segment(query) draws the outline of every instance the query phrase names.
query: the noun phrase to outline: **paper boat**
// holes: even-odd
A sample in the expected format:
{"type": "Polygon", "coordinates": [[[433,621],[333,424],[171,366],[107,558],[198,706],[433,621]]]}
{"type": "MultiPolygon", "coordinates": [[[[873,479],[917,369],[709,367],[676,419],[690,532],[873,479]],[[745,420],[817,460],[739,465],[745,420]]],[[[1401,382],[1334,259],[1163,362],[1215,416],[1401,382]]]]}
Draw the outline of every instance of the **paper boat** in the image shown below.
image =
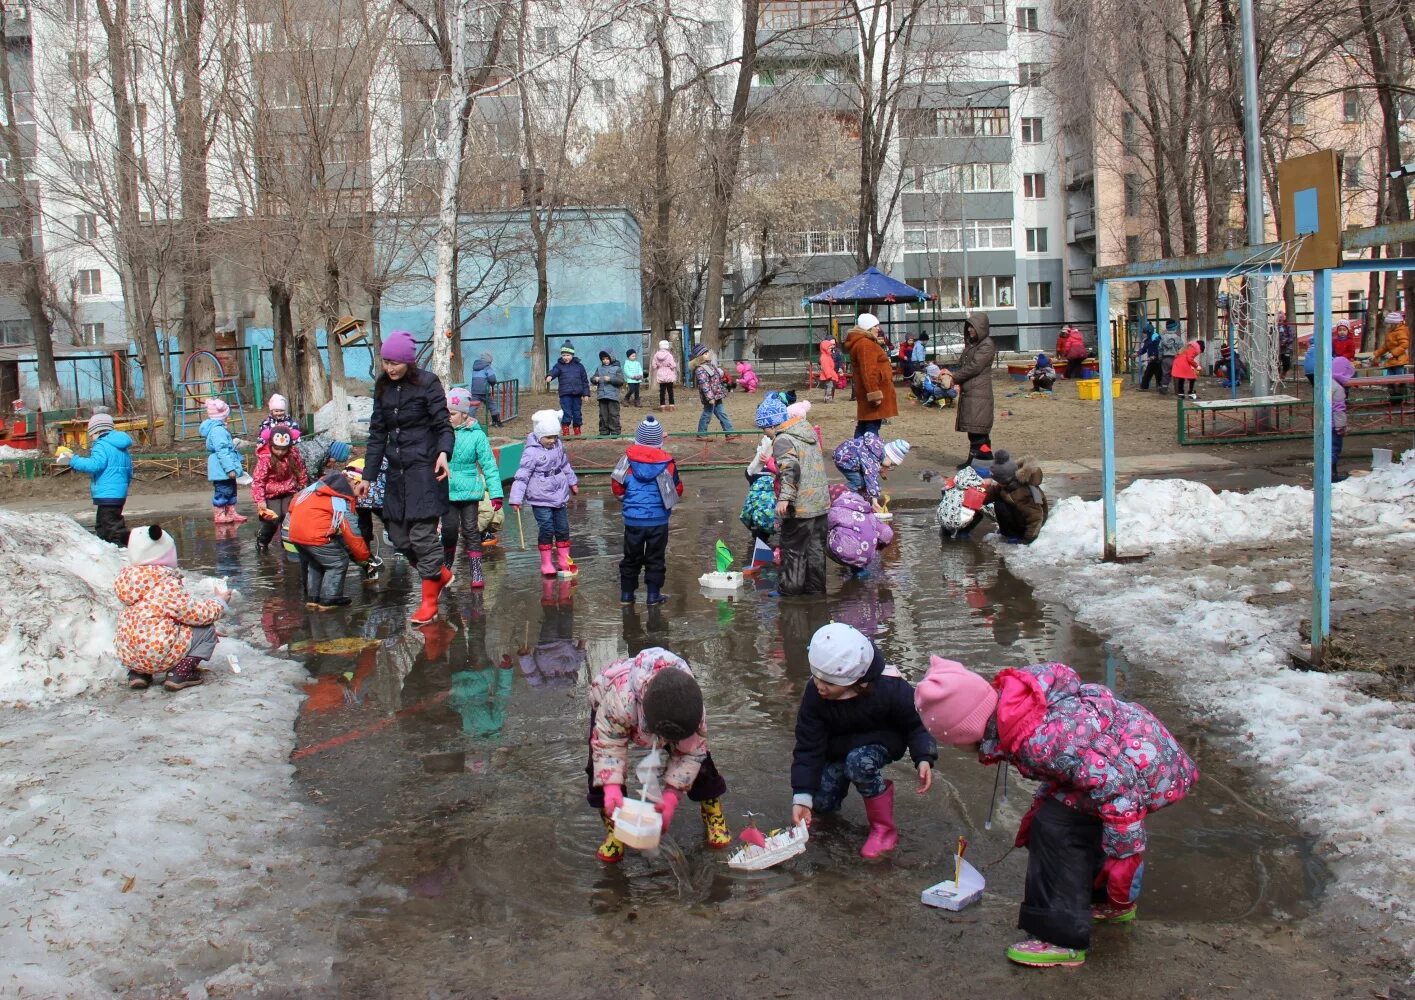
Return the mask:
{"type": "Polygon", "coordinates": [[[807,825],[803,822],[791,829],[775,832],[765,840],[765,846],[745,845],[730,857],[728,863],[730,867],[742,870],[756,871],[769,868],[804,852],[809,836],[807,825]]]}
{"type": "Polygon", "coordinates": [[[887,523],[893,521],[893,515],[890,511],[885,511],[874,514],[878,521],[887,523]]]}
{"type": "Polygon", "coordinates": [[[699,584],[706,589],[720,591],[735,590],[743,587],[743,577],[740,572],[730,571],[728,572],[712,572],[704,574],[699,578],[699,584]]]}
{"type": "Polygon", "coordinates": [[[955,911],[961,910],[980,899],[985,887],[985,878],[968,862],[964,860],[960,861],[961,872],[961,885],[955,885],[954,880],[946,880],[924,890],[921,894],[921,901],[924,905],[955,911]]]}

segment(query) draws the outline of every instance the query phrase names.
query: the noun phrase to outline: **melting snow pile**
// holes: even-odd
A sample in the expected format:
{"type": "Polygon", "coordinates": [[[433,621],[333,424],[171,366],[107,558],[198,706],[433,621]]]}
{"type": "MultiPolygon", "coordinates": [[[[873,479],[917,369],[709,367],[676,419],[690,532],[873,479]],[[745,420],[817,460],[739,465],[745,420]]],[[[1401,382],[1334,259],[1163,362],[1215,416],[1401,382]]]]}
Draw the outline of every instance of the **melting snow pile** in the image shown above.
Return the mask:
{"type": "Polygon", "coordinates": [[[6,445],[0,445],[0,460],[9,459],[20,459],[38,457],[40,453],[37,449],[19,449],[6,445]]]}
{"type": "MultiPolygon", "coordinates": [[[[351,432],[354,439],[361,440],[366,439],[372,411],[372,398],[365,396],[347,396],[347,402],[351,432]]],[[[316,432],[328,432],[334,427],[337,401],[331,400],[316,411],[314,418],[314,427],[316,432]]]]}
{"type": "MultiPolygon", "coordinates": [[[[1407,926],[1390,935],[1415,955],[1415,806],[1415,705],[1386,702],[1360,693],[1347,675],[1294,671],[1288,654],[1297,647],[1299,621],[1310,612],[1304,581],[1310,578],[1311,492],[1293,486],[1217,495],[1203,485],[1181,481],[1139,481],[1118,495],[1118,543],[1121,551],[1149,550],[1155,555],[1140,564],[1099,564],[1102,505],[1070,497],[1060,503],[1034,545],[1007,548],[1006,559],[1043,597],[1059,599],[1074,609],[1079,620],[1111,638],[1132,662],[1174,677],[1177,693],[1214,722],[1216,731],[1234,734],[1261,777],[1274,780],[1339,876],[1338,890],[1351,892],[1407,926]]],[[[1337,583],[1365,595],[1410,588],[1409,561],[1399,561],[1415,542],[1415,455],[1412,450],[1399,465],[1334,486],[1333,522],[1339,565],[1337,583]]]]}

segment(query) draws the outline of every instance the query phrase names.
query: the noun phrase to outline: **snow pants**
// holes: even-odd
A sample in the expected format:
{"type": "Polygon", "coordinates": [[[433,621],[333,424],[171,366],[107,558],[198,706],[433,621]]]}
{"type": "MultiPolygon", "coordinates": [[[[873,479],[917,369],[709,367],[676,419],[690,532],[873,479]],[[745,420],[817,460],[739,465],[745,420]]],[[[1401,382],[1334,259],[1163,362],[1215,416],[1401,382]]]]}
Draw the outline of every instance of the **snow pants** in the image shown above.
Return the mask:
{"type": "Polygon", "coordinates": [[[850,750],[843,760],[829,762],[822,771],[819,788],[813,793],[813,810],[824,813],[838,811],[847,795],[852,783],[864,799],[873,798],[885,792],[886,784],[881,772],[894,759],[887,748],[880,744],[871,744],[850,750]]]}
{"type": "Polygon", "coordinates": [[[394,548],[405,557],[423,579],[435,579],[440,576],[444,565],[444,557],[437,517],[404,521],[385,520],[384,525],[394,548]]]}
{"type": "Polygon", "coordinates": [[[121,547],[126,547],[128,540],[129,530],[123,515],[125,500],[105,501],[95,501],[96,512],[95,519],[95,534],[102,540],[121,547]]]}
{"type": "Polygon", "coordinates": [[[335,599],[342,597],[346,577],[351,560],[347,548],[341,543],[336,542],[315,546],[297,544],[296,548],[299,554],[304,575],[305,601],[328,606],[335,599]]]}
{"type": "Polygon", "coordinates": [[[267,496],[264,503],[266,507],[275,512],[276,516],[273,520],[261,520],[258,533],[257,544],[262,547],[268,546],[279,532],[282,523],[287,514],[292,496],[286,495],[277,497],[267,496]]]}
{"type": "Polygon", "coordinates": [[[661,592],[666,576],[666,548],[668,540],[669,526],[665,523],[658,525],[624,525],[623,557],[619,565],[621,591],[632,592],[637,589],[640,572],[642,567],[646,586],[651,595],[661,592]]]}
{"type": "Polygon", "coordinates": [[[667,405],[676,405],[675,400],[675,382],[658,382],[659,400],[660,407],[667,405]]]}
{"type": "Polygon", "coordinates": [[[478,523],[479,519],[479,501],[450,501],[448,513],[444,515],[441,521],[441,537],[444,553],[455,553],[459,535],[465,548],[469,551],[480,552],[481,535],[478,523]]]}
{"type": "Polygon", "coordinates": [[[602,399],[598,401],[599,421],[598,432],[600,436],[618,436],[621,432],[620,411],[621,405],[620,401],[602,399]]]}
{"type": "Polygon", "coordinates": [[[583,423],[582,408],[582,397],[578,395],[563,395],[559,397],[562,414],[562,426],[571,426],[579,429],[583,423]]]}
{"type": "Polygon", "coordinates": [[[781,522],[781,563],[778,591],[782,597],[817,595],[825,595],[826,589],[827,514],[810,518],[785,517],[781,522]]]}
{"type": "Polygon", "coordinates": [[[1040,804],[1031,825],[1028,847],[1029,854],[1024,893],[1017,926],[1027,934],[1054,945],[1083,950],[1089,947],[1091,928],[1090,908],[1093,902],[1104,902],[1104,888],[1098,893],[1093,886],[1104,862],[1101,819],[1069,808],[1051,797],[1040,804]]]}

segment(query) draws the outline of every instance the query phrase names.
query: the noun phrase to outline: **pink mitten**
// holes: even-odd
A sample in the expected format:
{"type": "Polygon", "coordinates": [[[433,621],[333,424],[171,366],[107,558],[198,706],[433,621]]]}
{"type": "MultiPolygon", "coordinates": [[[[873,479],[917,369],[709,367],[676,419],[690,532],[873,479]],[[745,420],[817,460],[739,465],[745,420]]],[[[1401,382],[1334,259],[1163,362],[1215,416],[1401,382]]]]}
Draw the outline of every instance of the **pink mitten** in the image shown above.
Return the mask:
{"type": "Polygon", "coordinates": [[[1109,901],[1114,907],[1125,908],[1135,904],[1140,892],[1144,869],[1143,855],[1137,854],[1124,858],[1106,858],[1094,885],[1096,889],[1104,888],[1109,901]]]}
{"type": "Polygon", "coordinates": [[[604,798],[604,809],[606,814],[612,817],[615,810],[623,805],[623,789],[621,785],[615,784],[603,786],[604,798]]]}
{"type": "Polygon", "coordinates": [[[671,787],[664,789],[660,801],[656,807],[662,816],[662,828],[665,833],[671,825],[673,815],[679,800],[679,793],[677,789],[671,787]]]}

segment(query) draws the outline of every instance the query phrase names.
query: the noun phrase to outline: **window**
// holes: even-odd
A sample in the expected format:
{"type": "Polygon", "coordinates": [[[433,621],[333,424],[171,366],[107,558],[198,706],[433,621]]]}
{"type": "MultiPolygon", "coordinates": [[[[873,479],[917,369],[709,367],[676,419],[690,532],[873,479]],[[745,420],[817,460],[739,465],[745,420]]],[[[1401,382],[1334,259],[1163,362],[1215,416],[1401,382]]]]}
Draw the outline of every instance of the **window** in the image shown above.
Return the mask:
{"type": "Polygon", "coordinates": [[[1134,263],[1140,260],[1140,244],[1141,240],[1139,236],[1131,235],[1125,236],[1125,253],[1127,263],[1134,263]]]}
{"type": "Polygon", "coordinates": [[[788,29],[838,19],[841,13],[842,7],[840,0],[770,0],[762,5],[760,23],[763,28],[788,29]]]}
{"type": "Polygon", "coordinates": [[[956,0],[927,0],[919,12],[919,23],[932,25],[955,24],[1001,23],[1005,17],[1003,0],[971,0],[961,3],[956,0]]]}
{"type": "Polygon", "coordinates": [[[1024,87],[1040,87],[1042,84],[1045,68],[1043,63],[1019,63],[1019,86],[1024,87]]]}
{"type": "Polygon", "coordinates": [[[1016,9],[1017,21],[1017,27],[1020,32],[1033,33],[1039,30],[1038,10],[1034,7],[1020,7],[1016,9]]]}
{"type": "Polygon", "coordinates": [[[1030,282],[1028,286],[1028,302],[1029,308],[1038,309],[1050,308],[1052,303],[1052,282],[1030,282]]]}
{"type": "Polygon", "coordinates": [[[1033,200],[1040,200],[1046,198],[1045,173],[1028,173],[1023,175],[1023,198],[1033,200]]]}
{"type": "Polygon", "coordinates": [[[1355,188],[1360,186],[1362,182],[1361,159],[1360,155],[1343,154],[1341,158],[1342,170],[1342,184],[1349,188],[1355,188]]]}
{"type": "Polygon", "coordinates": [[[703,23],[702,28],[702,40],[704,45],[714,47],[722,47],[726,45],[727,32],[723,21],[710,20],[703,23]]]}
{"type": "Polygon", "coordinates": [[[1048,229],[1044,228],[1026,228],[1026,252],[1043,254],[1048,252],[1048,229]]]}
{"type": "Polygon", "coordinates": [[[1138,127],[1138,116],[1132,111],[1125,111],[1122,115],[1122,143],[1125,154],[1135,155],[1139,152],[1138,127]]]}
{"type": "Polygon", "coordinates": [[[1311,315],[1311,299],[1309,293],[1296,293],[1294,296],[1294,313],[1296,316],[1311,315]]]}
{"type": "Polygon", "coordinates": [[[1021,121],[1021,141],[1025,144],[1035,144],[1043,142],[1044,137],[1043,124],[1043,119],[1039,117],[1023,117],[1021,121]]]}
{"type": "Polygon", "coordinates": [[[591,84],[592,92],[596,100],[603,103],[612,102],[615,96],[615,84],[612,78],[592,79],[591,84]]]}
{"type": "Polygon", "coordinates": [[[85,80],[89,75],[89,60],[88,53],[83,50],[73,50],[68,55],[68,64],[70,76],[76,80],[85,80]]]}
{"type": "Polygon", "coordinates": [[[773,256],[790,257],[825,255],[855,255],[857,243],[856,230],[819,230],[777,233],[772,236],[769,252],[773,256]]]}
{"type": "Polygon", "coordinates": [[[1141,201],[1141,187],[1140,178],[1135,174],[1126,174],[1123,179],[1124,197],[1124,212],[1127,217],[1134,217],[1140,215],[1141,201]]]}
{"type": "Polygon", "coordinates": [[[78,161],[74,163],[73,174],[74,180],[82,187],[91,188],[97,184],[97,172],[95,164],[91,161],[78,161]]]}
{"type": "Polygon", "coordinates": [[[92,111],[90,106],[85,104],[70,106],[70,131],[87,134],[92,131],[92,111]]]}
{"type": "Polygon", "coordinates": [[[931,116],[935,130],[916,133],[923,135],[937,134],[946,137],[1005,136],[1011,131],[1007,107],[999,108],[943,109],[935,111],[923,111],[924,116],[931,116]]]}
{"type": "Polygon", "coordinates": [[[65,0],[65,20],[69,26],[75,26],[86,23],[88,19],[88,0],[65,0]]]}
{"type": "Polygon", "coordinates": [[[1008,163],[973,163],[949,165],[920,165],[914,167],[913,187],[915,191],[948,193],[1010,190],[1010,169],[1008,163]]]}
{"type": "Polygon", "coordinates": [[[1360,98],[1359,91],[1352,89],[1348,89],[1343,92],[1342,102],[1343,112],[1343,120],[1348,123],[1360,120],[1360,98]]]}
{"type": "Polygon", "coordinates": [[[545,51],[558,50],[558,34],[555,26],[539,26],[534,29],[534,36],[536,48],[545,51]]]}
{"type": "Polygon", "coordinates": [[[90,295],[102,294],[102,283],[101,272],[97,269],[84,269],[77,272],[76,281],[76,289],[79,294],[90,295]]]}
{"type": "MultiPolygon", "coordinates": [[[[926,226],[921,223],[906,223],[904,234],[905,250],[909,252],[957,252],[963,249],[964,227],[957,223],[945,223],[941,226],[926,226]]],[[[1013,249],[1013,232],[1010,220],[971,220],[966,224],[967,250],[1013,249]]]]}
{"type": "Polygon", "coordinates": [[[1307,99],[1305,95],[1293,93],[1288,96],[1287,105],[1287,118],[1290,126],[1298,127],[1307,125],[1307,99]]]}
{"type": "Polygon", "coordinates": [[[1356,316],[1365,311],[1365,291],[1352,291],[1347,293],[1347,308],[1348,316],[1356,316]]]}
{"type": "Polygon", "coordinates": [[[85,323],[81,325],[80,336],[82,343],[89,346],[96,346],[104,342],[105,324],[101,322],[96,323],[85,323]]]}
{"type": "Polygon", "coordinates": [[[74,216],[74,229],[76,238],[82,241],[90,241],[97,238],[97,215],[93,213],[82,213],[74,216]]]}

